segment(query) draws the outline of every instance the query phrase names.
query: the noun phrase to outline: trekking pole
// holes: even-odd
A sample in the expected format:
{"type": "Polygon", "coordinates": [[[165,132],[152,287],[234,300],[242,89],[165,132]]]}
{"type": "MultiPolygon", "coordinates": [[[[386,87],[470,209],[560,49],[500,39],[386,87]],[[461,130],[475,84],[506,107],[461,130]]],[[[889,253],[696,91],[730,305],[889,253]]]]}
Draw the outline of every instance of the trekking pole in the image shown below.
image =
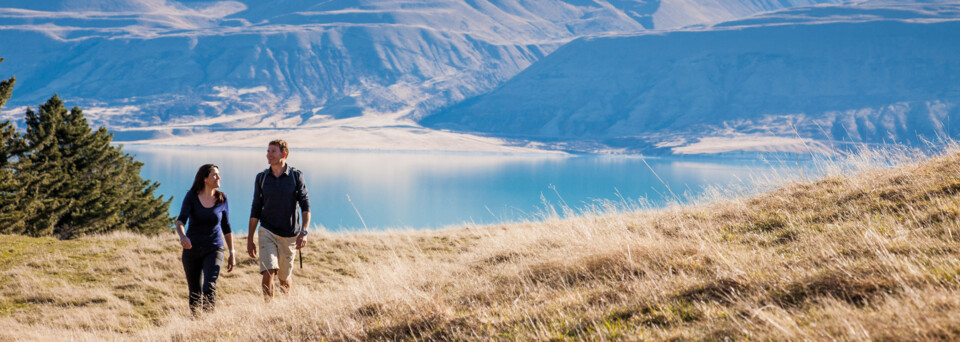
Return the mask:
{"type": "Polygon", "coordinates": [[[302,253],[302,249],[298,249],[299,261],[301,270],[303,268],[302,253]]]}

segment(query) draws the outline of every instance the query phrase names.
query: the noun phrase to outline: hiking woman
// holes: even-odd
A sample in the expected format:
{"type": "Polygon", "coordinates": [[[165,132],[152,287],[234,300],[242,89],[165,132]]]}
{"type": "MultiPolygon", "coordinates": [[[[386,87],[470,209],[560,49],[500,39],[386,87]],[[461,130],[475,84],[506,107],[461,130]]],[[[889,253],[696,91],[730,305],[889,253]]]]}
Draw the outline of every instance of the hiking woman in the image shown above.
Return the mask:
{"type": "Polygon", "coordinates": [[[207,164],[200,167],[189,190],[183,200],[181,210],[176,223],[176,230],[183,248],[182,260],[189,291],[189,304],[192,314],[197,315],[201,310],[208,311],[214,309],[216,301],[216,284],[224,259],[224,253],[228,253],[227,272],[231,272],[235,264],[235,259],[231,227],[228,218],[229,212],[227,198],[224,193],[218,190],[221,180],[218,166],[211,164],[207,164]],[[188,229],[184,233],[184,226],[189,223],[188,229]]]}

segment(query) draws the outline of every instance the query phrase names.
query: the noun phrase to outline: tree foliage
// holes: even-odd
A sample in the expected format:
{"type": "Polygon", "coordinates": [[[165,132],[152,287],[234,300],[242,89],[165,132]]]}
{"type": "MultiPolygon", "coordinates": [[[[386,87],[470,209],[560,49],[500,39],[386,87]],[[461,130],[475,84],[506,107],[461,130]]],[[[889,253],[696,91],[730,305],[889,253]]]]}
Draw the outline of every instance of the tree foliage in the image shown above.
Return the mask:
{"type": "MultiPolygon", "coordinates": [[[[11,161],[22,152],[22,142],[17,131],[15,126],[9,121],[0,123],[0,232],[8,232],[17,228],[1,225],[7,222],[13,222],[15,218],[22,215],[17,198],[19,194],[19,187],[11,161]]],[[[16,80],[14,76],[7,80],[0,80],[0,112],[5,103],[11,98],[13,87],[16,80]]],[[[4,58],[0,58],[1,64],[4,58]]]]}
{"type": "MultiPolygon", "coordinates": [[[[13,87],[16,81],[16,77],[12,77],[7,80],[0,80],[0,109],[2,109],[3,105],[11,98],[12,94],[13,87]]],[[[2,63],[4,59],[0,57],[0,63],[2,63]]]]}
{"type": "MultiPolygon", "coordinates": [[[[86,234],[122,230],[130,230],[143,233],[156,233],[169,229],[173,219],[168,214],[170,201],[154,195],[159,183],[142,179],[139,175],[142,164],[118,147],[110,145],[112,134],[102,127],[94,131],[90,127],[79,108],[67,109],[59,97],[55,95],[35,111],[28,107],[25,118],[26,132],[21,135],[8,120],[0,125],[0,232],[66,238],[72,238],[86,234]]],[[[9,99],[10,87],[0,88],[0,98],[9,99]]]]}

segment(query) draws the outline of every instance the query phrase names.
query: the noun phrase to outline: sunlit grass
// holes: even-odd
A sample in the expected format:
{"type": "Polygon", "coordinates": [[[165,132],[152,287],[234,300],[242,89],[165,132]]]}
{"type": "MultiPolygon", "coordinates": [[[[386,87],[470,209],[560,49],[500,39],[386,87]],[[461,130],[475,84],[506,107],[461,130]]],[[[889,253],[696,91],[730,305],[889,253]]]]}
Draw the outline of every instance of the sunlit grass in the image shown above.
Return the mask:
{"type": "Polygon", "coordinates": [[[818,160],[815,172],[798,177],[775,173],[759,180],[766,192],[731,187],[707,191],[707,195],[653,210],[641,202],[625,200],[601,203],[577,211],[561,205],[545,208],[541,222],[422,231],[310,235],[314,239],[304,255],[304,269],[296,269],[293,292],[266,305],[260,296],[257,264],[243,255],[235,272],[222,275],[219,310],[195,320],[189,316],[176,236],[151,237],[117,234],[66,241],[0,235],[0,339],[273,340],[490,340],[742,339],[955,340],[960,336],[960,155],[952,145],[944,152],[930,156],[915,150],[862,150],[845,157],[818,160]]]}

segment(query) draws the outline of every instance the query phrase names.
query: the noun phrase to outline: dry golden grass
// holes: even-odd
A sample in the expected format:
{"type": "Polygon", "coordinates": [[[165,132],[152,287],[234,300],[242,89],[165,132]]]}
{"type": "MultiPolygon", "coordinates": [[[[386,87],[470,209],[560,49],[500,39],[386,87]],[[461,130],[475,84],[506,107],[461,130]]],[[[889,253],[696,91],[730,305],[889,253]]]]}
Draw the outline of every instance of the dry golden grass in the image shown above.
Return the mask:
{"type": "Polygon", "coordinates": [[[761,195],[735,197],[703,204],[657,210],[595,213],[543,222],[422,232],[316,234],[305,255],[305,268],[295,270],[295,291],[266,305],[259,296],[256,264],[244,256],[237,270],[222,277],[219,310],[194,320],[189,316],[177,242],[173,235],[154,238],[121,234],[64,241],[0,235],[0,252],[0,340],[283,340],[620,340],[756,340],[958,340],[960,331],[960,153],[949,153],[892,169],[866,168],[851,176],[833,175],[813,182],[791,183],[761,195]]]}

